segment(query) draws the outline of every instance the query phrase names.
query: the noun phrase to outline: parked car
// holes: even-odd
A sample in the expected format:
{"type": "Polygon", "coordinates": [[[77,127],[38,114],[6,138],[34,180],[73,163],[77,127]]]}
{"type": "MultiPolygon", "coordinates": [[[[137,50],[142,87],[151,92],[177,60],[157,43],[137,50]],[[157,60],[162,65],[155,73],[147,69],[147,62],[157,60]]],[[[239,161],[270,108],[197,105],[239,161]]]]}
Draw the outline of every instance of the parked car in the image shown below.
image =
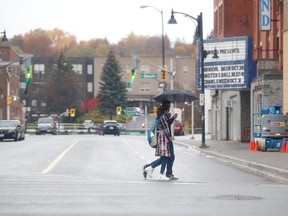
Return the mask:
{"type": "Polygon", "coordinates": [[[176,136],[180,136],[184,135],[184,132],[182,124],[178,121],[176,120],[174,123],[174,135],[176,136]]]}
{"type": "Polygon", "coordinates": [[[42,117],[40,118],[39,118],[36,124],[36,135],[46,134],[49,133],[55,135],[57,134],[57,128],[56,123],[52,117],[42,117]]]}
{"type": "Polygon", "coordinates": [[[100,135],[110,134],[114,134],[116,137],[116,135],[119,136],[120,134],[120,129],[117,121],[113,120],[104,120],[102,124],[101,129],[100,135]]]}
{"type": "Polygon", "coordinates": [[[0,120],[0,141],[2,141],[5,139],[14,139],[14,141],[19,141],[23,138],[21,138],[22,129],[21,125],[16,122],[18,121],[12,120],[0,120]]]}
{"type": "Polygon", "coordinates": [[[25,138],[25,126],[21,124],[22,123],[18,120],[11,120],[16,122],[15,123],[18,125],[16,126],[21,128],[20,132],[21,130],[20,135],[20,140],[24,140],[25,138]]]}
{"type": "Polygon", "coordinates": [[[102,124],[100,123],[96,124],[95,123],[93,128],[94,130],[95,135],[96,134],[101,134],[102,128],[102,124]]]}
{"type": "Polygon", "coordinates": [[[83,125],[85,129],[92,129],[94,126],[94,124],[92,120],[84,120],[83,125]]]}
{"type": "Polygon", "coordinates": [[[126,130],[126,126],[124,124],[120,123],[118,123],[118,124],[120,131],[125,131],[126,130]]]}

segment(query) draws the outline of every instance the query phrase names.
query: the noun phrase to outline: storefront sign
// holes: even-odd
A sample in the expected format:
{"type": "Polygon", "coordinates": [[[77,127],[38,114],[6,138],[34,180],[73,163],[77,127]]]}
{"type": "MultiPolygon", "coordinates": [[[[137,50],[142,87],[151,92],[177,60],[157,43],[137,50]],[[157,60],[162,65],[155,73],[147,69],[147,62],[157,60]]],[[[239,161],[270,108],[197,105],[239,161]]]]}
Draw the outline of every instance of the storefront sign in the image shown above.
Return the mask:
{"type": "MultiPolygon", "coordinates": [[[[255,76],[255,63],[252,59],[252,42],[251,38],[247,37],[234,37],[230,38],[207,40],[204,41],[204,49],[208,54],[204,62],[204,84],[205,88],[210,89],[221,89],[244,88],[250,88],[251,79],[255,76]],[[218,58],[214,58],[216,54],[218,58]]],[[[199,67],[198,68],[197,85],[200,90],[200,83],[201,83],[199,67]]],[[[200,62],[198,58],[198,65],[200,65],[200,62]]]]}
{"type": "Polygon", "coordinates": [[[260,26],[260,30],[265,31],[270,31],[271,29],[271,0],[260,0],[260,5],[259,3],[260,9],[259,7],[260,14],[259,18],[260,18],[259,22],[260,26]]]}

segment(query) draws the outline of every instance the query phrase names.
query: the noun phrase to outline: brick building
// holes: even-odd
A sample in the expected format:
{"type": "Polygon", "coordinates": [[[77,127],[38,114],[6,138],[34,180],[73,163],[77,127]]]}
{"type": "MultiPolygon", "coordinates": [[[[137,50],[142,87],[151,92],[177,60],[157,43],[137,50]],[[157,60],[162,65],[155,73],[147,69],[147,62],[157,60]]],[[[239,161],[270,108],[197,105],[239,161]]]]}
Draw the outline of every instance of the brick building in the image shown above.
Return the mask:
{"type": "MultiPolygon", "coordinates": [[[[283,105],[283,28],[283,0],[254,0],[253,12],[254,16],[253,41],[253,56],[257,61],[257,76],[251,85],[251,113],[260,113],[262,108],[269,108],[275,105],[283,105]]],[[[253,115],[251,119],[251,131],[256,133],[259,129],[255,125],[258,120],[259,116],[253,115]]]]}
{"type": "Polygon", "coordinates": [[[284,113],[288,113],[288,59],[287,61],[288,57],[288,0],[284,0],[283,3],[284,4],[283,7],[284,8],[283,13],[283,60],[284,58],[283,65],[283,109],[284,113]]]}
{"type": "MultiPolygon", "coordinates": [[[[252,0],[235,1],[227,0],[214,0],[214,29],[216,38],[221,38],[243,36],[250,36],[253,40],[253,60],[257,61],[256,73],[256,77],[251,83],[251,88],[241,89],[219,89],[217,92],[218,94],[212,97],[211,115],[216,114],[220,115],[216,119],[220,118],[223,123],[211,129],[211,134],[214,139],[227,139],[247,141],[247,132],[245,135],[245,130],[250,124],[250,129],[253,123],[252,114],[261,110],[261,108],[270,107],[276,104],[282,104],[283,90],[282,84],[283,54],[283,39],[282,35],[283,21],[283,0],[252,0]],[[240,105],[233,107],[226,107],[224,102],[233,98],[232,102],[240,105]],[[251,123],[245,121],[244,125],[242,119],[251,119],[251,123]],[[223,109],[217,111],[218,107],[223,107],[223,109]]],[[[214,124],[212,119],[211,125],[214,124]]]]}
{"type": "MultiPolygon", "coordinates": [[[[53,114],[55,113],[47,113],[46,108],[46,102],[44,101],[39,93],[42,88],[49,77],[53,68],[57,62],[57,58],[49,58],[33,57],[32,60],[33,73],[33,77],[30,81],[29,85],[27,89],[28,93],[24,95],[25,83],[25,77],[22,77],[21,82],[21,98],[26,110],[26,117],[28,122],[35,122],[39,117],[53,114]]],[[[79,93],[81,92],[79,99],[79,103],[83,102],[94,97],[94,88],[93,79],[94,73],[93,58],[66,58],[72,64],[74,72],[77,74],[77,81],[80,85],[79,93]]],[[[57,116],[62,113],[56,113],[57,116]]],[[[67,107],[68,110],[71,107],[67,107]]],[[[63,110],[63,114],[64,112],[67,110],[63,110]]]]}
{"type": "MultiPolygon", "coordinates": [[[[130,78],[130,68],[136,66],[136,61],[132,58],[126,58],[116,57],[123,70],[123,74],[122,79],[126,84],[128,92],[127,91],[128,101],[128,106],[134,107],[139,107],[143,109],[143,111],[146,105],[148,113],[153,113],[153,108],[156,104],[152,97],[164,89],[158,85],[163,82],[161,75],[162,61],[161,57],[139,59],[137,75],[135,80],[132,86],[129,86],[130,78]],[[149,76],[153,76],[153,78],[148,78],[149,76]]],[[[166,76],[166,89],[177,88],[183,88],[189,90],[197,95],[198,95],[196,84],[196,59],[189,57],[177,57],[173,58],[165,58],[166,68],[170,71],[176,71],[173,77],[168,74],[166,76]]],[[[94,58],[94,64],[95,68],[94,73],[94,90],[95,88],[94,96],[97,96],[99,89],[99,83],[102,67],[106,60],[106,58],[94,58]]],[[[200,128],[200,110],[199,103],[195,101],[194,120],[194,128],[200,128]]],[[[187,124],[190,129],[191,127],[191,108],[189,105],[181,104],[176,104],[176,107],[189,111],[184,113],[187,114],[187,124]]]]}
{"type": "Polygon", "coordinates": [[[24,122],[23,109],[23,105],[20,100],[20,89],[19,85],[21,73],[20,68],[20,57],[10,46],[8,42],[0,42],[0,101],[0,119],[5,119],[3,120],[9,119],[13,120],[15,119],[20,120],[23,124],[24,122]]]}

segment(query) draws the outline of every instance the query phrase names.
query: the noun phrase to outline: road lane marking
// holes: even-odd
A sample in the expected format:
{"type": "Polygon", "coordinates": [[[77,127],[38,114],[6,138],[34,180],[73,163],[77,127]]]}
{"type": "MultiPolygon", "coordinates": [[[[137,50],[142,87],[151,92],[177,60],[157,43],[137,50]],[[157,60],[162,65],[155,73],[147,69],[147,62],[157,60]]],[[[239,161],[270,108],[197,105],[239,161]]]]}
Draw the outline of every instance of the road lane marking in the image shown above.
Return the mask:
{"type": "Polygon", "coordinates": [[[64,157],[70,149],[71,149],[78,143],[80,139],[76,141],[67,148],[53,161],[40,173],[42,174],[46,174],[50,172],[64,157]]]}

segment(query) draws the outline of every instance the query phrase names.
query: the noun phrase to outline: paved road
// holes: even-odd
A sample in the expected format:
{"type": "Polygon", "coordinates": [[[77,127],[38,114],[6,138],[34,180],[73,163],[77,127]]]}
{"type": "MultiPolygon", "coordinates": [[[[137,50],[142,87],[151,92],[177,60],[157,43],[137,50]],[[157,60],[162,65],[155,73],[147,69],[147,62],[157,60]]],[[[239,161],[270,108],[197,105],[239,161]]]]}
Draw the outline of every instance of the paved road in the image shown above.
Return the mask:
{"type": "Polygon", "coordinates": [[[265,152],[257,151],[249,151],[249,143],[236,142],[232,141],[216,141],[211,139],[209,134],[206,135],[206,144],[209,148],[199,148],[201,144],[201,134],[196,134],[192,140],[191,135],[181,136],[175,137],[175,143],[192,149],[199,153],[233,164],[258,173],[263,175],[268,176],[275,180],[283,182],[288,183],[288,153],[284,153],[277,151],[273,150],[269,150],[265,152]]]}
{"type": "Polygon", "coordinates": [[[175,145],[176,159],[174,169],[175,173],[180,179],[176,181],[163,182],[158,180],[159,168],[156,168],[152,179],[143,180],[141,169],[141,165],[155,159],[154,150],[149,147],[144,136],[109,136],[87,135],[55,136],[27,136],[24,142],[0,142],[0,215],[68,215],[179,215],[205,215],[209,216],[236,215],[286,215],[288,186],[264,177],[213,159],[183,145],[175,145]]]}

